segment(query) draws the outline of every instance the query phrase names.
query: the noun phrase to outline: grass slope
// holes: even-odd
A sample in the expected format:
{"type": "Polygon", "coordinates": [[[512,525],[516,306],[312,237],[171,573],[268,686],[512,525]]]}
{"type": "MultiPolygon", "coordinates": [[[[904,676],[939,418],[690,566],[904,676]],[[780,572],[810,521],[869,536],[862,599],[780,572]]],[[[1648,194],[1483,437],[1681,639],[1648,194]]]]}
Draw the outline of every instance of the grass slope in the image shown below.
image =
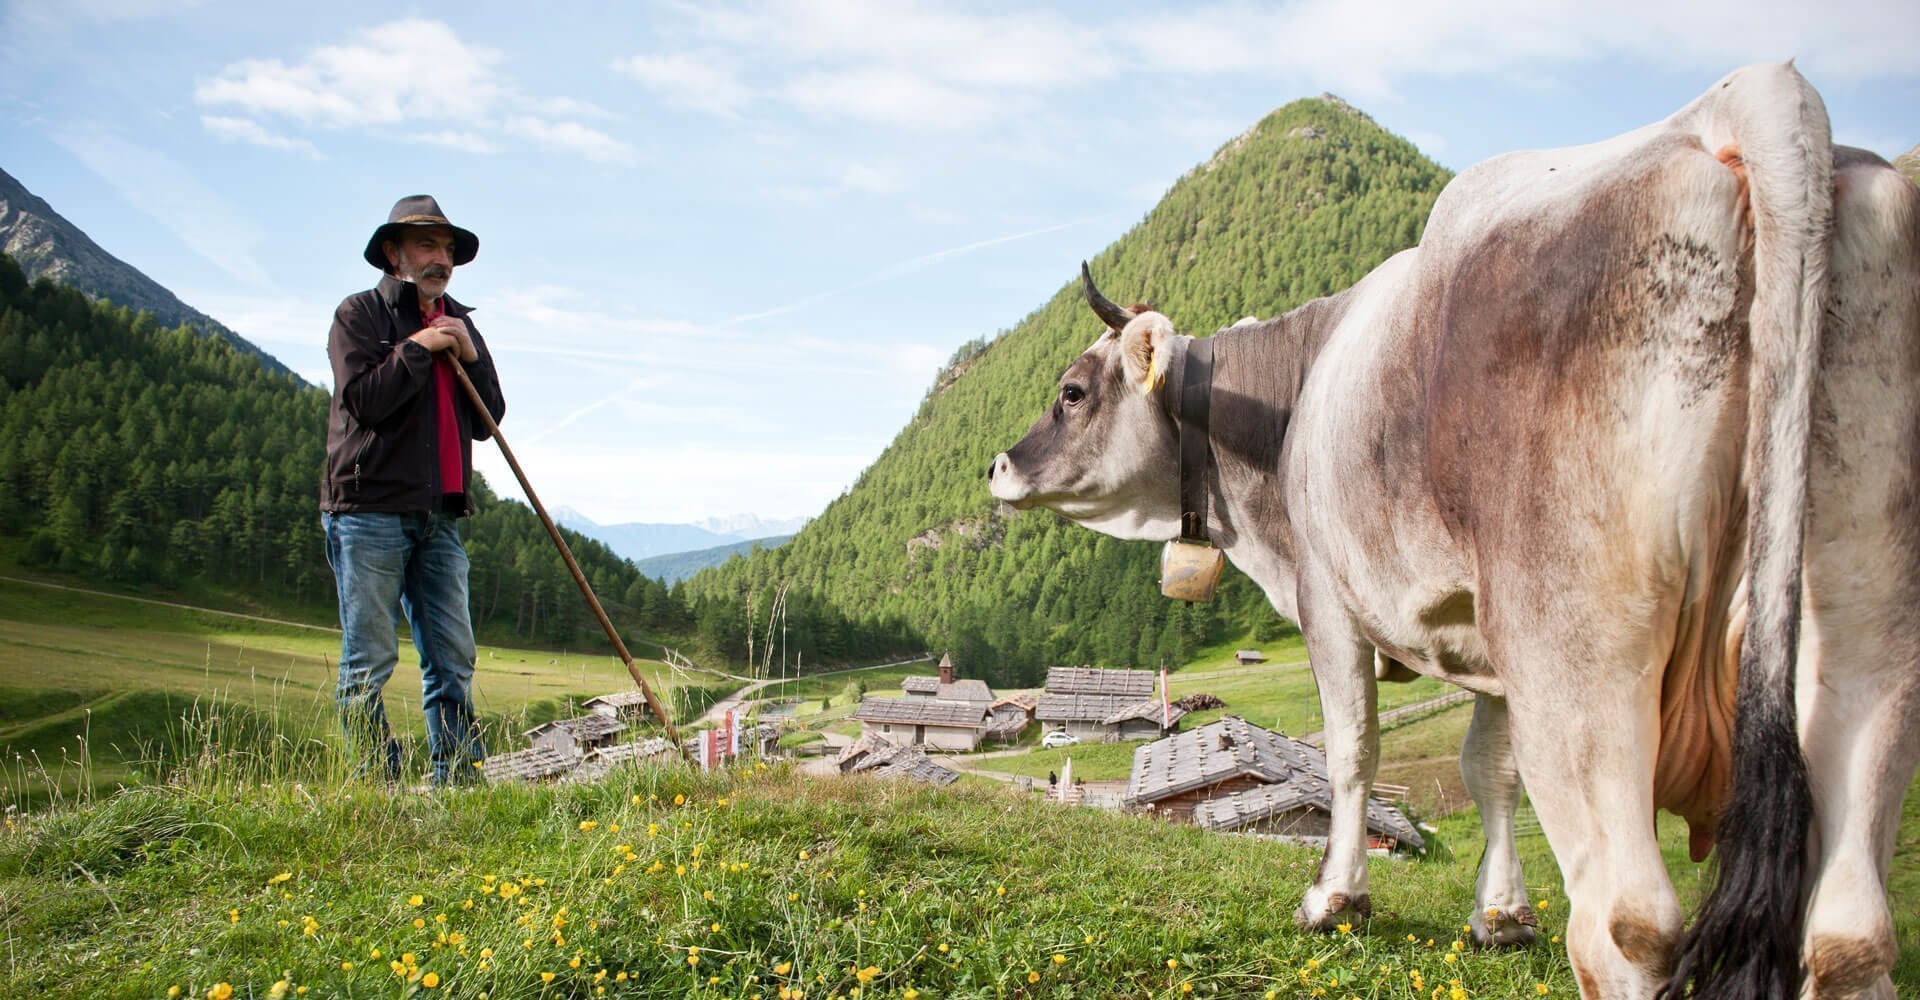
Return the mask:
{"type": "MultiPolygon", "coordinates": [[[[188,611],[0,580],[0,805],[35,803],[128,780],[151,758],[181,752],[194,724],[223,713],[231,726],[242,721],[287,740],[332,739],[336,727],[332,697],[340,639],[328,632],[188,611]]],[[[551,652],[482,644],[476,671],[475,699],[497,749],[518,748],[518,730],[564,712],[568,701],[633,687],[619,660],[601,652],[551,652]]],[[[735,684],[715,675],[679,673],[658,660],[640,662],[648,681],[688,719],[735,684]]],[[[403,642],[400,665],[385,694],[394,729],[411,749],[425,741],[410,644],[403,642]]]]}
{"type": "MultiPolygon", "coordinates": [[[[783,766],[707,776],[676,765],[621,771],[603,785],[495,788],[438,796],[394,795],[377,789],[247,781],[247,769],[221,761],[168,788],[149,788],[0,828],[0,923],[8,943],[0,994],[154,998],[176,985],[195,998],[227,983],[237,996],[268,996],[280,981],[322,996],[488,995],[493,998],[596,996],[685,997],[1009,997],[1355,996],[1429,998],[1435,987],[1477,998],[1576,994],[1560,940],[1566,916],[1557,871],[1540,837],[1523,840],[1524,864],[1544,917],[1536,948],[1488,954],[1457,944],[1472,897],[1479,836],[1471,811],[1441,822],[1438,861],[1373,861],[1374,919],[1325,937],[1295,931],[1289,913],[1318,865],[1317,851],[1040,802],[973,782],[942,791],[875,779],[806,780],[783,766]]],[[[1685,862],[1682,824],[1664,822],[1659,835],[1684,904],[1698,902],[1705,868],[1685,862]]],[[[1913,941],[1914,897],[1896,895],[1902,940],[1913,941]]],[[[1896,982],[1920,986],[1910,948],[1896,982]]]]}

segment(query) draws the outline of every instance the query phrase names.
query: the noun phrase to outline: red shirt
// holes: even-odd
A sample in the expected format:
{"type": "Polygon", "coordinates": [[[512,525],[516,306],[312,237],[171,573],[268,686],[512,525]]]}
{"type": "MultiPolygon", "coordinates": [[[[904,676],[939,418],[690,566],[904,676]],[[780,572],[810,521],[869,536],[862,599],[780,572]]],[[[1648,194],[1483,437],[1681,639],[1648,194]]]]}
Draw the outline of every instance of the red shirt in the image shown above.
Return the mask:
{"type": "MultiPolygon", "coordinates": [[[[451,352],[440,352],[435,356],[434,373],[435,403],[437,415],[437,429],[436,448],[442,494],[464,494],[465,468],[455,409],[456,380],[452,368],[454,361],[451,352]]],[[[444,314],[444,303],[436,301],[433,311],[423,315],[423,327],[444,314]]]]}

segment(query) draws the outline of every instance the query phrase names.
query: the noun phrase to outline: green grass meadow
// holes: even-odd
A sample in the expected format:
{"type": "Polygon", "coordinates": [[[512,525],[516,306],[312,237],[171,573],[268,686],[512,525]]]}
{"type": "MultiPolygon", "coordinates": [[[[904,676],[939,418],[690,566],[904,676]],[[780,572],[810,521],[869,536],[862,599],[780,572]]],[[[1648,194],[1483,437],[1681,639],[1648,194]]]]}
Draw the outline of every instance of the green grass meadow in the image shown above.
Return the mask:
{"type": "MultiPolygon", "coordinates": [[[[324,629],[281,625],[0,580],[0,808],[102,790],[138,777],[141,762],[187,750],[189,731],[197,725],[249,726],[295,744],[333,741],[338,727],[332,702],[340,637],[324,629]]],[[[490,746],[518,748],[518,730],[567,712],[569,702],[634,686],[622,663],[604,650],[540,651],[482,644],[476,671],[475,704],[490,729],[490,746]]],[[[660,661],[637,661],[650,683],[685,720],[737,685],[718,675],[677,671],[660,661]]],[[[395,734],[414,752],[424,743],[418,669],[403,638],[400,662],[384,693],[395,734]]]]}
{"type": "MultiPolygon", "coordinates": [[[[247,997],[801,997],[828,1000],[961,997],[1456,997],[1573,996],[1578,992],[1558,939],[1566,917],[1557,868],[1542,836],[1522,839],[1529,883],[1543,907],[1541,941],[1530,950],[1477,952],[1464,934],[1482,844],[1477,817],[1459,786],[1457,752],[1471,709],[1464,704],[1384,731],[1381,780],[1410,786],[1409,809],[1437,826],[1428,859],[1373,861],[1374,917],[1328,935],[1296,931],[1290,914],[1320,861],[1317,850],[1052,804],[978,776],[942,790],[872,778],[810,779],[784,763],[703,775],[676,761],[621,770],[602,783],[416,794],[360,783],[342,769],[331,705],[335,634],[0,582],[0,748],[0,951],[0,997],[247,997]]],[[[631,685],[621,665],[598,651],[558,653],[483,646],[477,696],[500,741],[578,698],[631,685]]],[[[1295,642],[1265,649],[1272,663],[1248,671],[1222,646],[1172,676],[1172,693],[1213,692],[1235,713],[1294,734],[1318,728],[1313,682],[1295,642]]],[[[1895,975],[1904,992],[1920,983],[1920,797],[1910,796],[1891,888],[1904,953],[1895,975]]],[[[1135,744],[1092,744],[1030,753],[980,762],[987,769],[1042,777],[1072,755],[1077,776],[1124,778],[1135,744]]],[[[846,731],[841,695],[855,675],[874,693],[897,693],[899,677],[931,670],[920,664],[800,681],[792,696],[836,701],[812,725],[846,731]]],[[[691,714],[736,683],[647,663],[647,673],[691,714]]],[[[1683,823],[1664,817],[1658,833],[1682,900],[1693,906],[1711,869],[1686,860],[1683,823]]],[[[405,654],[387,694],[396,729],[417,746],[424,735],[405,654]]],[[[1380,688],[1383,710],[1445,691],[1421,682],[1380,688]]]]}

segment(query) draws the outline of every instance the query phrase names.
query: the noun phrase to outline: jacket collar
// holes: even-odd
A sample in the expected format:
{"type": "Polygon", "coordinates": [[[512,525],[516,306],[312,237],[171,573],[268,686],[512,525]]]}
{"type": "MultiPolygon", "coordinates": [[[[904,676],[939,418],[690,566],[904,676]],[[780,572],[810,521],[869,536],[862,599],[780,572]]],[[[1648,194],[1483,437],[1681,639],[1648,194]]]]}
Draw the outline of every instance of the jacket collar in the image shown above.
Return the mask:
{"type": "MultiPolygon", "coordinates": [[[[375,289],[388,308],[417,316],[419,306],[414,284],[400,279],[391,274],[384,274],[375,289]]],[[[443,305],[446,315],[460,317],[467,315],[472,309],[460,303],[449,295],[442,295],[443,305]]]]}

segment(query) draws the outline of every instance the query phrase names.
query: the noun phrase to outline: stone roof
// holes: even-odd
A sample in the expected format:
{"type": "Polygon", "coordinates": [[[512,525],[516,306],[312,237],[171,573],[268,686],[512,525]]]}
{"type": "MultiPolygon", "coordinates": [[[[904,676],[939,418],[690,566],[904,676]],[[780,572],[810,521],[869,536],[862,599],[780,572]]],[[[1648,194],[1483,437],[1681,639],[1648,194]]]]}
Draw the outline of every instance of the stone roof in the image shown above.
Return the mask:
{"type": "Polygon", "coordinates": [[[948,684],[939,685],[935,697],[940,700],[972,702],[987,704],[994,700],[994,693],[982,679],[960,679],[948,684]]]}
{"type": "Polygon", "coordinates": [[[556,778],[573,770],[580,758],[546,747],[537,747],[499,754],[485,758],[479,766],[482,773],[490,783],[512,779],[535,781],[556,778]]]}
{"type": "Polygon", "coordinates": [[[1126,707],[1102,720],[1104,725],[1118,725],[1131,720],[1142,719],[1160,723],[1164,720],[1169,728],[1187,714],[1186,709],[1171,704],[1163,713],[1163,704],[1158,698],[1139,702],[1126,707]]]}
{"type": "MultiPolygon", "coordinates": [[[[1208,829],[1227,832],[1307,805],[1325,812],[1331,812],[1331,785],[1321,778],[1295,775],[1289,782],[1254,787],[1229,795],[1207,800],[1195,806],[1193,816],[1195,824],[1208,829]]],[[[1370,831],[1417,849],[1424,849],[1424,839],[1399,809],[1378,799],[1369,798],[1367,805],[1367,824],[1370,831]]]]}
{"type": "Polygon", "coordinates": [[[589,758],[617,763],[675,754],[673,743],[663,737],[656,737],[644,741],[625,743],[619,743],[592,749],[586,754],[589,758]]]}
{"type": "Polygon", "coordinates": [[[918,675],[902,678],[901,688],[910,695],[930,695],[938,700],[989,703],[994,700],[994,694],[984,681],[977,679],[962,679],[942,685],[936,677],[918,675]]]}
{"type": "Polygon", "coordinates": [[[594,697],[583,703],[583,707],[590,707],[596,705],[605,705],[616,708],[635,707],[646,707],[645,694],[635,689],[634,691],[623,691],[594,697]]]}
{"type": "Polygon", "coordinates": [[[982,728],[986,725],[987,713],[983,705],[972,703],[920,698],[882,698],[869,696],[863,699],[859,707],[850,717],[855,720],[865,722],[931,725],[965,728],[982,728]]]}
{"type": "Polygon", "coordinates": [[[1114,670],[1091,668],[1054,667],[1049,670],[1045,686],[1047,693],[1114,696],[1124,696],[1136,702],[1152,696],[1155,682],[1154,672],[1149,670],[1114,670]]]}
{"type": "Polygon", "coordinates": [[[844,773],[869,773],[883,776],[903,778],[937,786],[948,785],[958,780],[959,773],[932,761],[921,749],[897,746],[877,735],[864,736],[843,750],[836,759],[836,765],[844,773]]]}
{"type": "Polygon", "coordinates": [[[1328,780],[1324,755],[1316,748],[1251,724],[1231,714],[1209,724],[1137,747],[1125,799],[1129,805],[1145,804],[1245,774],[1269,784],[1284,783],[1297,776],[1328,780]]]}
{"type": "Polygon", "coordinates": [[[1035,714],[1036,719],[1043,722],[1062,722],[1075,721],[1100,722],[1139,703],[1139,697],[1124,695],[1056,694],[1048,691],[1038,698],[1035,714]]]}
{"type": "Polygon", "coordinates": [[[629,723],[614,717],[595,714],[590,714],[569,719],[555,720],[525,731],[524,736],[531,737],[552,728],[563,728],[578,742],[590,742],[605,738],[628,728],[629,723]]]}
{"type": "Polygon", "coordinates": [[[873,774],[886,777],[899,777],[939,787],[954,783],[960,778],[959,773],[934,762],[923,752],[916,749],[903,749],[885,762],[871,770],[873,774]]]}

